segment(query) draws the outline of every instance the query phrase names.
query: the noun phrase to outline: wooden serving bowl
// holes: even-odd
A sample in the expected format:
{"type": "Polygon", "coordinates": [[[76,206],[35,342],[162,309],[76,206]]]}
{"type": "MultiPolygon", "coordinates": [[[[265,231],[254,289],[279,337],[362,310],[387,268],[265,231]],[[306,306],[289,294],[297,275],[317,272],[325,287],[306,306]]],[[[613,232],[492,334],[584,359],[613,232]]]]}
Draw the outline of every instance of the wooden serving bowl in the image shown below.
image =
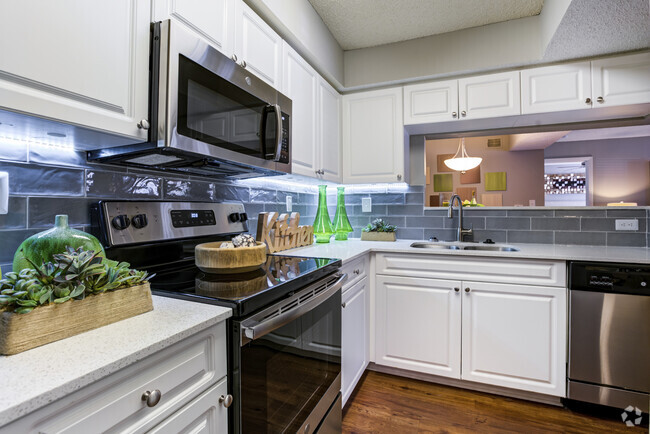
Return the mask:
{"type": "Polygon", "coordinates": [[[195,248],[195,262],[198,268],[206,273],[223,274],[249,272],[258,268],[266,262],[266,245],[260,242],[256,242],[257,245],[252,247],[226,248],[219,248],[224,241],[199,244],[195,248]]]}

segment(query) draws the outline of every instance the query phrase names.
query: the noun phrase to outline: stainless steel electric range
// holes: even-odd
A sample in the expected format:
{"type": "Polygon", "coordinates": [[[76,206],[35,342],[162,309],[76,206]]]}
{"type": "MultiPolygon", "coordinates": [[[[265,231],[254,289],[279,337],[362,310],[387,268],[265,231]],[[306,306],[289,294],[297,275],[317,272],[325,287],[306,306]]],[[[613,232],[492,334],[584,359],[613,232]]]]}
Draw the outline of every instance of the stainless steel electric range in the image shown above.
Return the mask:
{"type": "Polygon", "coordinates": [[[341,432],[341,288],[346,276],[338,272],[342,261],[335,259],[268,255],[266,263],[256,271],[237,274],[207,274],[200,271],[194,264],[194,247],[201,242],[224,240],[248,230],[248,218],[242,203],[102,201],[92,207],[93,231],[103,243],[108,258],[129,262],[133,268],[143,269],[156,274],[151,280],[152,293],[158,295],[233,308],[233,317],[228,320],[228,385],[233,401],[229,409],[229,431],[233,433],[320,432],[341,432]]]}

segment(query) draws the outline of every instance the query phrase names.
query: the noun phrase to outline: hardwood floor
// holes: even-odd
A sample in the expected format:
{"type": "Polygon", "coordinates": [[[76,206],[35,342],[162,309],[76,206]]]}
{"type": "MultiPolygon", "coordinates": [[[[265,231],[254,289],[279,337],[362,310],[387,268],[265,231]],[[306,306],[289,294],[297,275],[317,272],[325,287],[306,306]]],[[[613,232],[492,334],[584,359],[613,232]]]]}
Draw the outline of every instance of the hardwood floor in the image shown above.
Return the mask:
{"type": "Polygon", "coordinates": [[[367,371],[345,407],[343,415],[343,433],[460,433],[485,432],[566,433],[632,433],[645,432],[647,428],[629,428],[620,420],[602,419],[558,407],[445,386],[371,371],[367,371]]]}

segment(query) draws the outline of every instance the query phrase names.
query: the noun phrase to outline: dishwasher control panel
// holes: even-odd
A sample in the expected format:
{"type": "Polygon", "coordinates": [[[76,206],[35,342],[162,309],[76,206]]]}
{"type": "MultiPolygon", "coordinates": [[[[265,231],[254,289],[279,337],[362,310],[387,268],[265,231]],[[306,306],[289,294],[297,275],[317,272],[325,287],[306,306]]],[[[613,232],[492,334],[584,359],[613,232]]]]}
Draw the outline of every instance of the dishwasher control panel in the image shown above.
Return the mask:
{"type": "Polygon", "coordinates": [[[650,266],[645,265],[627,264],[604,263],[586,262],[571,262],[569,270],[569,288],[575,290],[618,293],[644,295],[650,295],[650,266]]]}

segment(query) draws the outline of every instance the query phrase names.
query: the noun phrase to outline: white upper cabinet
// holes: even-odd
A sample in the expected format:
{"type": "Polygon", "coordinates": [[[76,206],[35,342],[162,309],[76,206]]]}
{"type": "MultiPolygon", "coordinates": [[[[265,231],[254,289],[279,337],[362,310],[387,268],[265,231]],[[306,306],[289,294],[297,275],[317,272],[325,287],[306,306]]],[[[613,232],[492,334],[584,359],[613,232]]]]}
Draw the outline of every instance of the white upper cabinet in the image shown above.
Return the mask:
{"type": "Polygon", "coordinates": [[[515,285],[492,283],[463,282],[462,301],[462,379],[494,385],[558,396],[565,396],[566,374],[566,289],[525,285],[515,285]]]}
{"type": "Polygon", "coordinates": [[[450,121],[458,118],[458,80],[450,80],[413,85],[404,86],[404,125],[434,122],[450,121]]]}
{"type": "Polygon", "coordinates": [[[318,99],[319,103],[318,118],[318,141],[317,146],[319,153],[319,163],[317,162],[316,167],[320,169],[320,177],[328,181],[341,182],[341,130],[340,126],[341,110],[341,97],[339,93],[323,79],[319,77],[318,84],[318,99]]]}
{"type": "Polygon", "coordinates": [[[522,114],[526,114],[579,109],[587,109],[592,107],[591,78],[591,69],[590,62],[582,62],[521,70],[521,88],[522,114]]]}
{"type": "Polygon", "coordinates": [[[592,85],[593,107],[599,107],[645,103],[650,103],[650,53],[638,54],[592,61],[592,85]]]}
{"type": "Polygon", "coordinates": [[[150,1],[133,0],[117,2],[105,2],[81,0],[69,0],[63,5],[59,2],[38,2],[37,6],[30,2],[3,1],[0,20],[0,107],[33,115],[143,140],[147,140],[147,131],[137,127],[140,121],[148,118],[148,98],[150,11],[150,1]]]}
{"type": "Polygon", "coordinates": [[[234,59],[242,66],[277,89],[281,89],[282,67],[282,51],[283,39],[249,7],[241,0],[237,0],[235,4],[235,16],[234,59]]]}
{"type": "Polygon", "coordinates": [[[319,174],[317,144],[317,94],[319,74],[294,50],[285,42],[284,46],[283,85],[283,93],[292,100],[291,143],[292,173],[315,177],[319,174]]]}
{"type": "Polygon", "coordinates": [[[231,57],[233,50],[233,34],[234,30],[233,21],[235,0],[154,0],[153,17],[154,21],[162,21],[168,19],[173,19],[184,24],[206,40],[213,46],[226,55],[231,57]]]}
{"type": "Polygon", "coordinates": [[[516,115],[521,115],[519,71],[509,72],[464,78],[459,80],[459,119],[472,119],[516,115]]]}
{"type": "Polygon", "coordinates": [[[343,183],[404,182],[404,141],[402,107],[402,87],[343,95],[343,115],[342,119],[343,133],[343,183]]]}

